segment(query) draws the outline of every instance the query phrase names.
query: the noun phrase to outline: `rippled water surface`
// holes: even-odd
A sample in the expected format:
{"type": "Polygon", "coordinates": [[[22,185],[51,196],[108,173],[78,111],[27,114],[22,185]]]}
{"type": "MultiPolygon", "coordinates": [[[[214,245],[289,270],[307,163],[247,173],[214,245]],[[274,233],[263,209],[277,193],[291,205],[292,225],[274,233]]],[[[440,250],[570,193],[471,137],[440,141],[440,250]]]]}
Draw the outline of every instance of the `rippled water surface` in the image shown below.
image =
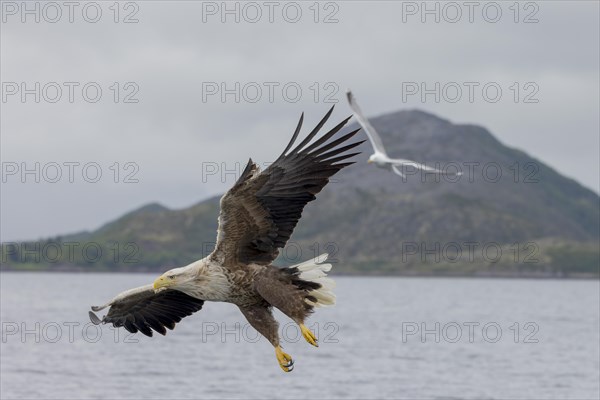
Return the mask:
{"type": "Polygon", "coordinates": [[[165,337],[148,338],[103,326],[99,332],[87,322],[88,305],[102,303],[117,292],[152,281],[154,275],[38,273],[2,273],[1,278],[1,315],[2,325],[0,398],[23,398],[167,398],[449,398],[599,398],[599,281],[384,278],[337,278],[338,303],[335,308],[321,309],[311,319],[309,325],[319,332],[320,348],[313,348],[298,337],[298,329],[278,313],[286,351],[295,358],[295,370],[287,375],[278,368],[271,345],[248,326],[235,305],[207,303],[203,310],[185,319],[165,337]]]}

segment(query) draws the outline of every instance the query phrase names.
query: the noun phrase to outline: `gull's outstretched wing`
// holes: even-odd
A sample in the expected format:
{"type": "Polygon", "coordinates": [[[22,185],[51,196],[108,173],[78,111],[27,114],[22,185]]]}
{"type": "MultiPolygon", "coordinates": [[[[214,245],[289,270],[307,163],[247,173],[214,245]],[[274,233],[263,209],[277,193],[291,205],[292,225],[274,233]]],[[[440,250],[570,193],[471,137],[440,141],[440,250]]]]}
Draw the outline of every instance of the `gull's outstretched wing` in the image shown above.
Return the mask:
{"type": "Polygon", "coordinates": [[[399,167],[395,166],[396,165],[391,165],[391,167],[392,171],[403,178],[405,178],[405,176],[399,167]]]}
{"type": "Polygon", "coordinates": [[[357,119],[360,125],[366,133],[373,147],[374,151],[382,154],[387,155],[379,134],[377,132],[364,115],[358,105],[354,96],[349,89],[346,94],[347,94],[347,99],[356,119],[357,119]]]}
{"type": "Polygon", "coordinates": [[[125,291],[118,295],[110,302],[102,306],[92,306],[92,311],[99,311],[110,306],[109,313],[100,320],[93,312],[89,312],[90,319],[94,324],[107,323],[112,323],[114,327],[123,327],[131,333],[141,332],[147,336],[152,336],[152,329],[164,335],[166,334],[166,328],[172,330],[181,319],[194,313],[202,308],[204,301],[190,296],[180,291],[168,289],[156,293],[152,284],[125,291]]]}
{"type": "Polygon", "coordinates": [[[391,163],[393,171],[404,178],[404,176],[402,168],[407,167],[411,167],[417,170],[424,171],[428,173],[444,175],[449,175],[458,176],[462,175],[462,172],[454,172],[444,171],[418,163],[414,161],[403,159],[389,159],[388,157],[387,162],[391,163]]]}
{"type": "Polygon", "coordinates": [[[290,150],[298,136],[302,125],[302,115],[291,140],[279,158],[263,172],[250,160],[241,176],[231,189],[221,198],[218,233],[216,247],[210,257],[229,268],[252,263],[268,265],[278,256],[280,248],[284,247],[300,218],[305,205],[314,199],[328,182],[330,177],[353,162],[345,162],[348,158],[360,153],[346,152],[364,141],[345,144],[358,130],[346,134],[334,140],[329,140],[349,121],[349,117],[309,145],[333,111],[333,106],[308,136],[294,149],[290,150]]]}

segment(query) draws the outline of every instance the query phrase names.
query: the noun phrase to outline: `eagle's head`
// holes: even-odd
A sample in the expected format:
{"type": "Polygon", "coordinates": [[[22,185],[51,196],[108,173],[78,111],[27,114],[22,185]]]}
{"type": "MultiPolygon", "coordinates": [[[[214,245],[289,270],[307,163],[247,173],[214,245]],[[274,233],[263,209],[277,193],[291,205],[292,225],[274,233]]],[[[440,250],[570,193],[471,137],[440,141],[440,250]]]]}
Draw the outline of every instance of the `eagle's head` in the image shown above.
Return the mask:
{"type": "Polygon", "coordinates": [[[174,289],[184,291],[187,286],[191,285],[195,277],[194,273],[188,269],[184,268],[175,268],[166,272],[156,279],[153,284],[155,291],[158,291],[169,288],[170,289],[174,289]]]}
{"type": "Polygon", "coordinates": [[[210,260],[207,258],[195,262],[187,266],[169,270],[155,280],[153,284],[153,289],[157,292],[168,289],[178,290],[187,294],[190,296],[209,301],[227,301],[231,287],[228,276],[219,265],[211,264],[210,260]]]}

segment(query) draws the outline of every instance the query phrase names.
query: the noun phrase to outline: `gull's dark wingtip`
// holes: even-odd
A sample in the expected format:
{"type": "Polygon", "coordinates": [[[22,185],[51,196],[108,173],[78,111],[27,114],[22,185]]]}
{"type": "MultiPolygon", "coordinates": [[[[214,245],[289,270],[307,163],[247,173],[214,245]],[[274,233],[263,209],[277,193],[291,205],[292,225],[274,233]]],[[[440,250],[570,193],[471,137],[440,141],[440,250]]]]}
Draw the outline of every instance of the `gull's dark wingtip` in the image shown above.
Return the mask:
{"type": "Polygon", "coordinates": [[[352,105],[354,102],[355,101],[354,98],[352,91],[349,89],[347,89],[346,92],[346,97],[348,102],[352,105]]]}

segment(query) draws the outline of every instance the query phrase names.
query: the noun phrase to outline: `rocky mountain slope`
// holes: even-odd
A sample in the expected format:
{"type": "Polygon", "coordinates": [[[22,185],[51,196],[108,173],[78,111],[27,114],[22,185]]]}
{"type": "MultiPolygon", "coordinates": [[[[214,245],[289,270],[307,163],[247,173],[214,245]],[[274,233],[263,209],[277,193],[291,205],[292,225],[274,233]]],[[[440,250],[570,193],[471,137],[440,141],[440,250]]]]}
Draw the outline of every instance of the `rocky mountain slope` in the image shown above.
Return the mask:
{"type": "MultiPolygon", "coordinates": [[[[287,247],[280,257],[279,264],[292,264],[328,250],[338,263],[337,273],[436,275],[535,276],[597,276],[599,260],[598,244],[600,219],[598,195],[523,152],[503,145],[490,132],[479,126],[456,124],[421,111],[411,110],[388,114],[372,119],[391,157],[412,159],[435,167],[462,171],[460,178],[426,175],[407,169],[405,179],[365,162],[372,151],[368,142],[358,147],[363,153],[356,158],[357,163],[341,172],[305,210],[304,215],[287,247]]],[[[107,224],[97,231],[68,236],[69,240],[97,243],[102,249],[102,257],[83,256],[76,251],[73,259],[43,260],[37,262],[19,253],[19,248],[3,249],[3,268],[60,268],[148,270],[161,270],[168,266],[183,265],[209,253],[214,244],[219,198],[210,198],[184,210],[170,210],[158,204],[151,204],[107,224]]],[[[65,242],[59,236],[38,245],[65,242]]]]}

